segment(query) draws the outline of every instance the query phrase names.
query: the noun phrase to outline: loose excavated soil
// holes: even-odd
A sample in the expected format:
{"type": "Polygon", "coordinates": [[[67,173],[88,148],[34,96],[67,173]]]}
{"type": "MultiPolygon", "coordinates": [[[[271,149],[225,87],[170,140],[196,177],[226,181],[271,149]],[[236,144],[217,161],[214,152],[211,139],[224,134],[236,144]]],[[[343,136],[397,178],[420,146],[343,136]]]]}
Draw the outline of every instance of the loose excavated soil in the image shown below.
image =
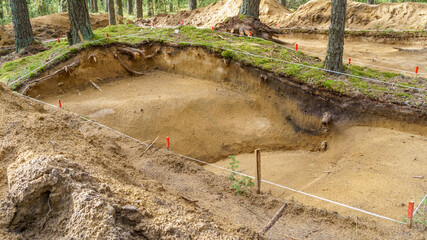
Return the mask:
{"type": "MultiPolygon", "coordinates": [[[[348,1],[347,6],[346,28],[357,30],[381,30],[385,29],[404,30],[414,30],[418,28],[427,29],[427,4],[423,3],[403,2],[405,3],[384,3],[372,5],[353,1],[348,1]]],[[[312,0],[298,8],[297,10],[282,21],[277,21],[279,27],[296,28],[316,28],[329,29],[330,22],[331,2],[324,0],[312,0]]]]}
{"type": "MultiPolygon", "coordinates": [[[[183,19],[185,25],[191,25],[201,27],[211,28],[217,24],[222,22],[226,19],[238,15],[239,10],[242,0],[222,0],[202,8],[198,8],[192,11],[182,11],[174,15],[160,14],[152,19],[151,20],[159,26],[175,26],[181,24],[183,19]]],[[[260,20],[265,23],[270,23],[278,20],[284,18],[287,14],[291,13],[288,9],[275,0],[261,0],[260,5],[260,20]]],[[[147,25],[151,25],[149,22],[143,22],[147,25]]]]}
{"type": "MultiPolygon", "coordinates": [[[[418,28],[427,29],[427,4],[410,2],[400,3],[384,3],[376,5],[370,5],[352,1],[348,1],[347,12],[347,19],[346,28],[357,30],[381,30],[385,29],[404,30],[414,30],[418,28]]],[[[276,26],[287,28],[314,28],[329,29],[330,20],[330,11],[331,2],[323,0],[313,0],[301,6],[293,13],[276,1],[274,0],[262,0],[260,6],[260,20],[264,23],[272,27],[276,26]]],[[[185,24],[208,28],[222,22],[227,18],[233,17],[237,15],[242,2],[241,0],[223,0],[205,7],[196,9],[192,11],[182,11],[174,15],[161,14],[151,20],[161,26],[175,26],[184,21],[185,24]]]]}
{"type": "MultiPolygon", "coordinates": [[[[0,84],[0,219],[0,238],[5,239],[91,239],[95,238],[134,239],[266,239],[255,234],[276,212],[283,200],[267,195],[234,196],[229,180],[209,172],[199,166],[168,151],[152,147],[147,152],[147,146],[121,136],[111,131],[78,118],[64,110],[53,110],[34,101],[30,101],[13,94],[0,84]]],[[[347,239],[364,238],[424,239],[423,230],[415,223],[415,229],[410,231],[403,225],[386,226],[360,218],[356,221],[327,211],[308,208],[294,202],[289,202],[283,216],[267,234],[268,239],[303,238],[312,239],[347,239]]]]}
{"type": "MultiPolygon", "coordinates": [[[[61,35],[66,38],[66,33],[70,28],[70,24],[69,17],[68,13],[57,13],[49,15],[33,18],[31,18],[31,23],[34,35],[36,39],[41,41],[59,38],[61,35]]],[[[14,38],[13,25],[11,24],[0,27],[0,46],[5,46],[14,45],[14,38]]],[[[101,27],[105,27],[109,25],[108,14],[104,12],[104,14],[90,14],[91,24],[94,30],[101,27]]],[[[123,17],[118,16],[119,22],[123,22],[123,17]]]]}

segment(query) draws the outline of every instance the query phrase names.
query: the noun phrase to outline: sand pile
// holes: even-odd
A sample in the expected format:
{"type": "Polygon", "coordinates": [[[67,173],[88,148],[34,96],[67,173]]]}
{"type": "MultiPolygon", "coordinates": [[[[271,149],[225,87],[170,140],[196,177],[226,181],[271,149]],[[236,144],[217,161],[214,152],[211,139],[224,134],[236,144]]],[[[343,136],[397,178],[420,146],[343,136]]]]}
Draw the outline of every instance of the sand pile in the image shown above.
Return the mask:
{"type": "MultiPolygon", "coordinates": [[[[349,1],[347,9],[347,23],[346,28],[350,29],[365,30],[380,30],[385,29],[406,30],[419,28],[427,28],[427,4],[410,2],[400,3],[384,3],[377,5],[370,5],[357,2],[349,1]]],[[[330,10],[331,5],[330,1],[320,0],[313,0],[301,6],[293,14],[276,0],[262,0],[260,7],[260,18],[262,22],[272,27],[278,26],[288,28],[329,28],[330,10]]],[[[237,15],[242,2],[239,0],[223,0],[205,7],[190,11],[182,11],[174,15],[160,14],[151,20],[161,26],[177,26],[183,19],[185,24],[209,28],[217,24],[222,22],[226,19],[237,15]]],[[[149,25],[149,21],[145,21],[145,25],[149,25]]]]}
{"type": "MultiPolygon", "coordinates": [[[[50,15],[42,16],[31,19],[31,22],[35,38],[39,40],[45,40],[58,38],[62,35],[64,38],[66,35],[66,33],[70,28],[69,16],[68,13],[56,13],[50,15]]],[[[0,46],[14,45],[14,38],[13,25],[9,24],[0,29],[0,46]]],[[[91,20],[92,28],[95,29],[102,27],[108,26],[109,22],[107,13],[102,14],[93,14],[90,16],[91,20]]],[[[123,17],[118,16],[119,18],[119,22],[123,22],[123,17]]]]}
{"type": "MultiPolygon", "coordinates": [[[[184,24],[202,27],[210,28],[218,23],[222,22],[226,19],[237,15],[243,0],[223,0],[204,7],[196,9],[192,11],[182,11],[174,15],[170,15],[162,14],[157,16],[152,20],[160,26],[174,26],[180,24],[184,19],[184,24]]],[[[282,20],[290,11],[275,0],[261,0],[260,7],[260,17],[261,21],[268,24],[277,21],[282,20]]]]}
{"type": "MultiPolygon", "coordinates": [[[[415,29],[419,26],[421,28],[427,28],[427,4],[410,2],[400,3],[384,3],[377,5],[370,5],[349,0],[347,8],[347,21],[346,28],[351,29],[367,30],[388,29],[402,30],[415,29]]],[[[313,0],[298,8],[297,11],[277,23],[281,27],[285,27],[294,28],[298,27],[303,28],[329,28],[329,22],[331,7],[331,2],[323,0],[313,0]]]]}

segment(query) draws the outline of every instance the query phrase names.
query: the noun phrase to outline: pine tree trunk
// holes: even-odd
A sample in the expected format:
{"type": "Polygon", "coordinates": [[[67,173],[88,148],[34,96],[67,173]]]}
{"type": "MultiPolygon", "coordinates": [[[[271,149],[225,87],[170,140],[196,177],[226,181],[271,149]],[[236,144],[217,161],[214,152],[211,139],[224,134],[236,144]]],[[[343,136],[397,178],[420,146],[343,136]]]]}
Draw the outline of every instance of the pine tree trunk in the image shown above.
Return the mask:
{"type": "Polygon", "coordinates": [[[121,16],[123,16],[123,7],[122,0],[116,0],[117,8],[117,14],[121,16]]]}
{"type": "Polygon", "coordinates": [[[152,4],[152,0],[147,0],[148,15],[148,17],[152,17],[153,15],[152,4]]]}
{"type": "Polygon", "coordinates": [[[260,0],[243,0],[243,2],[240,8],[239,13],[241,15],[243,15],[251,17],[257,19],[259,18],[259,10],[260,0]]]}
{"type": "Polygon", "coordinates": [[[341,72],[343,64],[344,37],[345,30],[346,16],[346,8],[347,0],[332,0],[331,11],[331,21],[329,31],[329,35],[327,51],[327,55],[325,61],[325,69],[341,72]]]}
{"type": "Polygon", "coordinates": [[[189,2],[189,9],[190,11],[196,9],[197,7],[197,0],[189,0],[188,4],[189,2]]]}
{"type": "Polygon", "coordinates": [[[98,4],[98,0],[94,0],[94,12],[97,13],[99,12],[98,4]]]}
{"type": "Polygon", "coordinates": [[[109,25],[116,25],[115,10],[114,4],[114,0],[106,0],[108,3],[109,20],[109,25]]]}
{"type": "Polygon", "coordinates": [[[286,0],[280,0],[280,4],[286,7],[286,0]]]}
{"type": "Polygon", "coordinates": [[[67,33],[68,40],[70,45],[72,45],[81,42],[80,36],[78,35],[79,30],[82,35],[84,40],[90,40],[93,35],[92,29],[90,21],[89,13],[87,4],[85,0],[68,0],[68,4],[70,24],[70,32],[67,33]]]}
{"type": "Polygon", "coordinates": [[[127,5],[128,9],[128,13],[129,15],[133,15],[133,1],[131,0],[127,0],[128,6],[127,5]]]}
{"type": "Polygon", "coordinates": [[[15,36],[15,40],[16,52],[17,52],[21,49],[25,48],[31,44],[34,40],[31,23],[30,21],[28,8],[26,0],[10,0],[11,11],[15,36]]]}
{"type": "Polygon", "coordinates": [[[367,4],[374,4],[374,0],[367,0],[367,4]]]}
{"type": "Polygon", "coordinates": [[[173,4],[171,3],[169,3],[169,12],[173,12],[173,4]]]}
{"type": "Polygon", "coordinates": [[[136,16],[137,20],[139,18],[143,18],[142,0],[136,0],[136,5],[135,3],[136,9],[136,16]]]}
{"type": "Polygon", "coordinates": [[[94,0],[89,0],[90,5],[90,9],[93,13],[94,7],[94,0]]]}

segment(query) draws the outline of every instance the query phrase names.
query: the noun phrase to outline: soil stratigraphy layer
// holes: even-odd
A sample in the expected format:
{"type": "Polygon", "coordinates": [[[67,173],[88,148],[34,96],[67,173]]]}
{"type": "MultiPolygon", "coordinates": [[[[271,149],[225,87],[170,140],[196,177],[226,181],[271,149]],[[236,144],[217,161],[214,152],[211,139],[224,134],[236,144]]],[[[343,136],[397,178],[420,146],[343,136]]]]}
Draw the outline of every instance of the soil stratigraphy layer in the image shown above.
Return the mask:
{"type": "Polygon", "coordinates": [[[179,153],[211,161],[238,152],[251,152],[258,144],[270,148],[283,146],[286,141],[285,134],[294,131],[286,122],[285,117],[276,112],[274,107],[260,102],[259,97],[234,90],[228,89],[217,83],[162,71],[154,71],[140,77],[126,78],[105,84],[99,85],[102,91],[90,88],[84,91],[67,91],[66,95],[54,96],[44,100],[55,105],[60,97],[65,108],[115,128],[134,137],[152,141],[159,136],[156,146],[165,146],[165,137],[170,137],[171,149],[179,153]]]}

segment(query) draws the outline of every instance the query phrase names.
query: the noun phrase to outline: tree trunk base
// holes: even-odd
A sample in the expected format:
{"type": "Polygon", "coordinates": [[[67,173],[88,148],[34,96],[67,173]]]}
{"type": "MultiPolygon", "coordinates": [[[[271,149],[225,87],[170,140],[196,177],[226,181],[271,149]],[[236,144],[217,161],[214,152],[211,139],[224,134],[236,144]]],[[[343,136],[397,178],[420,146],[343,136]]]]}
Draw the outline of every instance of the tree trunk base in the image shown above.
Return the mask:
{"type": "Polygon", "coordinates": [[[251,36],[251,30],[253,37],[259,37],[268,40],[273,40],[273,35],[279,33],[277,30],[272,29],[263,23],[258,19],[253,18],[241,15],[240,15],[227,19],[223,22],[216,25],[215,29],[219,31],[227,32],[240,35],[251,36]]]}

